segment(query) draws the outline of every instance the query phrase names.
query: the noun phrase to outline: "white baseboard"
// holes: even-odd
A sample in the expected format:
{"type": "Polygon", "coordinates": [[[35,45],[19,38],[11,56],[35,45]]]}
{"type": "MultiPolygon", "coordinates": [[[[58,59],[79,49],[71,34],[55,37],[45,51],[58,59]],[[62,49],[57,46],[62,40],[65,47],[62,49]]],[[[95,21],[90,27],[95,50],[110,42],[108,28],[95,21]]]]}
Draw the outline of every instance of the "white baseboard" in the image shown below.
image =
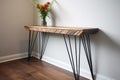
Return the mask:
{"type": "MultiPolygon", "coordinates": [[[[61,68],[69,71],[72,72],[72,69],[70,65],[58,60],[45,56],[44,55],[42,60],[54,65],[61,68]]],[[[90,72],[89,72],[85,70],[81,69],[80,72],[81,76],[85,77],[91,80],[92,80],[91,77],[90,72]]]]}
{"type": "MultiPolygon", "coordinates": [[[[70,65],[58,60],[51,58],[52,57],[43,56],[43,59],[42,60],[54,65],[61,68],[69,71],[72,72],[71,66],[70,65]]],[[[81,69],[80,71],[80,75],[89,79],[92,80],[90,72],[84,69],[81,69]]],[[[100,74],[96,74],[96,80],[115,80],[117,79],[110,78],[100,74]]],[[[36,58],[40,58],[36,55],[38,54],[34,55],[36,58]]]]}
{"type": "MultiPolygon", "coordinates": [[[[70,65],[58,60],[51,58],[52,57],[43,56],[43,59],[42,60],[54,65],[61,68],[69,71],[72,72],[71,66],[70,65]]],[[[24,53],[20,53],[6,56],[0,57],[0,63],[1,63],[14,60],[23,58],[27,57],[28,53],[26,52],[24,53]]],[[[91,80],[91,77],[90,72],[84,69],[81,69],[80,74],[81,72],[81,76],[85,77],[91,80]]],[[[117,79],[113,79],[99,74],[96,75],[96,80],[115,80],[117,79]]],[[[36,53],[31,56],[33,56],[39,59],[39,58],[37,53],[36,53]]]]}
{"type": "Polygon", "coordinates": [[[0,57],[0,63],[1,63],[14,60],[23,58],[27,57],[27,52],[23,53],[19,53],[11,55],[7,55],[7,56],[0,57]]]}

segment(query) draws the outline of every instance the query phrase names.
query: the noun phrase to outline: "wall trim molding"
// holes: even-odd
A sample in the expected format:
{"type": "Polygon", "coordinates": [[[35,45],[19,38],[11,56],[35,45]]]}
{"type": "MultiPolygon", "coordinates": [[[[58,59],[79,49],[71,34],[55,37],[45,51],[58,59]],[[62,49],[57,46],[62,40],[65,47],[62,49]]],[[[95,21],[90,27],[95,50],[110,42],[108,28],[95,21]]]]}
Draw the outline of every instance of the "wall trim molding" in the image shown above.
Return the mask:
{"type": "MultiPolygon", "coordinates": [[[[47,56],[43,56],[42,60],[56,66],[69,71],[72,72],[71,66],[70,65],[58,60],[52,58],[47,56]]],[[[90,72],[84,69],[81,69],[80,74],[80,75],[89,79],[92,80],[90,72]]],[[[117,80],[100,74],[97,74],[96,76],[96,80],[117,80]]],[[[36,52],[33,56],[39,59],[38,55],[36,52]]]]}
{"type": "Polygon", "coordinates": [[[6,62],[9,61],[15,60],[27,57],[28,52],[27,54],[27,52],[23,53],[19,53],[10,55],[0,57],[0,63],[6,62]]]}
{"type": "MultiPolygon", "coordinates": [[[[72,72],[71,66],[70,65],[58,60],[52,58],[47,56],[43,56],[43,59],[42,60],[56,66],[69,71],[72,72]]],[[[27,57],[27,54],[29,53],[25,52],[23,53],[19,53],[11,55],[4,56],[0,57],[0,63],[1,63],[14,60],[21,59],[27,57]]],[[[92,80],[91,77],[90,72],[84,69],[81,69],[80,73],[82,74],[80,75],[89,79],[92,80]]],[[[105,76],[100,74],[97,74],[96,76],[96,80],[117,80],[115,79],[108,77],[105,76]]],[[[31,55],[39,59],[38,54],[34,52],[33,51],[33,55],[31,55]],[[34,55],[34,53],[35,53],[35,54],[34,55]]]]}
{"type": "MultiPolygon", "coordinates": [[[[69,71],[72,72],[71,66],[70,65],[58,60],[50,58],[50,57],[45,56],[44,55],[42,60],[49,63],[61,68],[69,71]]],[[[90,76],[90,73],[82,69],[81,70],[80,72],[81,76],[82,76],[92,80],[90,76]]]]}

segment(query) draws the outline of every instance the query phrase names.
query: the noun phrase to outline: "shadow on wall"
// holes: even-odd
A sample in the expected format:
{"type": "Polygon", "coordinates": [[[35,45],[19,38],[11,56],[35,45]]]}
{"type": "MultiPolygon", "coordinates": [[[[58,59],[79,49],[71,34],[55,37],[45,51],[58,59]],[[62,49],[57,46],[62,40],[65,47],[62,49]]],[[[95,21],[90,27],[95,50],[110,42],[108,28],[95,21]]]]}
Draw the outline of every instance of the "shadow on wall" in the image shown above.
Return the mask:
{"type": "Polygon", "coordinates": [[[56,19],[55,11],[53,10],[51,10],[51,19],[52,25],[50,26],[56,26],[56,22],[55,17],[56,19]]]}
{"type": "Polygon", "coordinates": [[[94,36],[92,42],[93,40],[93,46],[95,50],[95,53],[92,55],[95,57],[94,59],[95,63],[94,61],[95,68],[94,69],[95,74],[100,74],[111,77],[111,78],[115,78],[116,79],[120,73],[118,69],[119,69],[120,65],[119,60],[120,62],[120,45],[118,44],[113,40],[112,39],[112,38],[107,35],[106,34],[106,33],[100,30],[97,35],[94,36]]]}

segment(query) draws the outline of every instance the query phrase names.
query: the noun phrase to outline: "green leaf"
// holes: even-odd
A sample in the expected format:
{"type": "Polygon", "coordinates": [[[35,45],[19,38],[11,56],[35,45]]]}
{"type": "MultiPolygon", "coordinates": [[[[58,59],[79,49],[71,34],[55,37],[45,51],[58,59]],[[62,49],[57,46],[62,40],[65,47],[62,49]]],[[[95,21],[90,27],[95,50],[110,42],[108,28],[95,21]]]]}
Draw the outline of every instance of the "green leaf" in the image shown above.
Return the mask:
{"type": "Polygon", "coordinates": [[[34,0],[33,1],[33,3],[36,4],[40,4],[38,1],[34,0]]]}

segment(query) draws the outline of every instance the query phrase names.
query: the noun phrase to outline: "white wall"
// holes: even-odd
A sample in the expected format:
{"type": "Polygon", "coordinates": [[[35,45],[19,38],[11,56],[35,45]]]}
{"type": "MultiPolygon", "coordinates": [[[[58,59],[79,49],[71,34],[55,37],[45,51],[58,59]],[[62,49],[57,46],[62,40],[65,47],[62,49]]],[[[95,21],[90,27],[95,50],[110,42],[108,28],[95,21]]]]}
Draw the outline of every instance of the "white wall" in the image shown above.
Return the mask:
{"type": "MultiPolygon", "coordinates": [[[[120,80],[120,70],[119,72],[120,66],[120,36],[119,38],[120,32],[120,0],[55,0],[57,1],[53,6],[53,10],[55,22],[56,23],[52,25],[61,26],[68,26],[87,27],[96,27],[100,29],[99,33],[96,35],[92,36],[92,54],[94,67],[94,71],[99,79],[110,80],[114,79],[115,80],[120,80]]],[[[54,60],[60,61],[60,62],[65,64],[69,64],[68,56],[66,51],[64,42],[63,41],[62,36],[58,35],[51,35],[48,44],[44,57],[48,57],[54,60]]],[[[81,69],[84,70],[89,71],[88,67],[87,66],[86,59],[83,51],[81,57],[81,69]]]]}
{"type": "Polygon", "coordinates": [[[12,54],[27,52],[27,42],[28,36],[27,38],[28,30],[27,32],[24,28],[25,25],[33,25],[33,11],[32,0],[0,0],[0,57],[10,55],[14,55],[12,54]]]}

